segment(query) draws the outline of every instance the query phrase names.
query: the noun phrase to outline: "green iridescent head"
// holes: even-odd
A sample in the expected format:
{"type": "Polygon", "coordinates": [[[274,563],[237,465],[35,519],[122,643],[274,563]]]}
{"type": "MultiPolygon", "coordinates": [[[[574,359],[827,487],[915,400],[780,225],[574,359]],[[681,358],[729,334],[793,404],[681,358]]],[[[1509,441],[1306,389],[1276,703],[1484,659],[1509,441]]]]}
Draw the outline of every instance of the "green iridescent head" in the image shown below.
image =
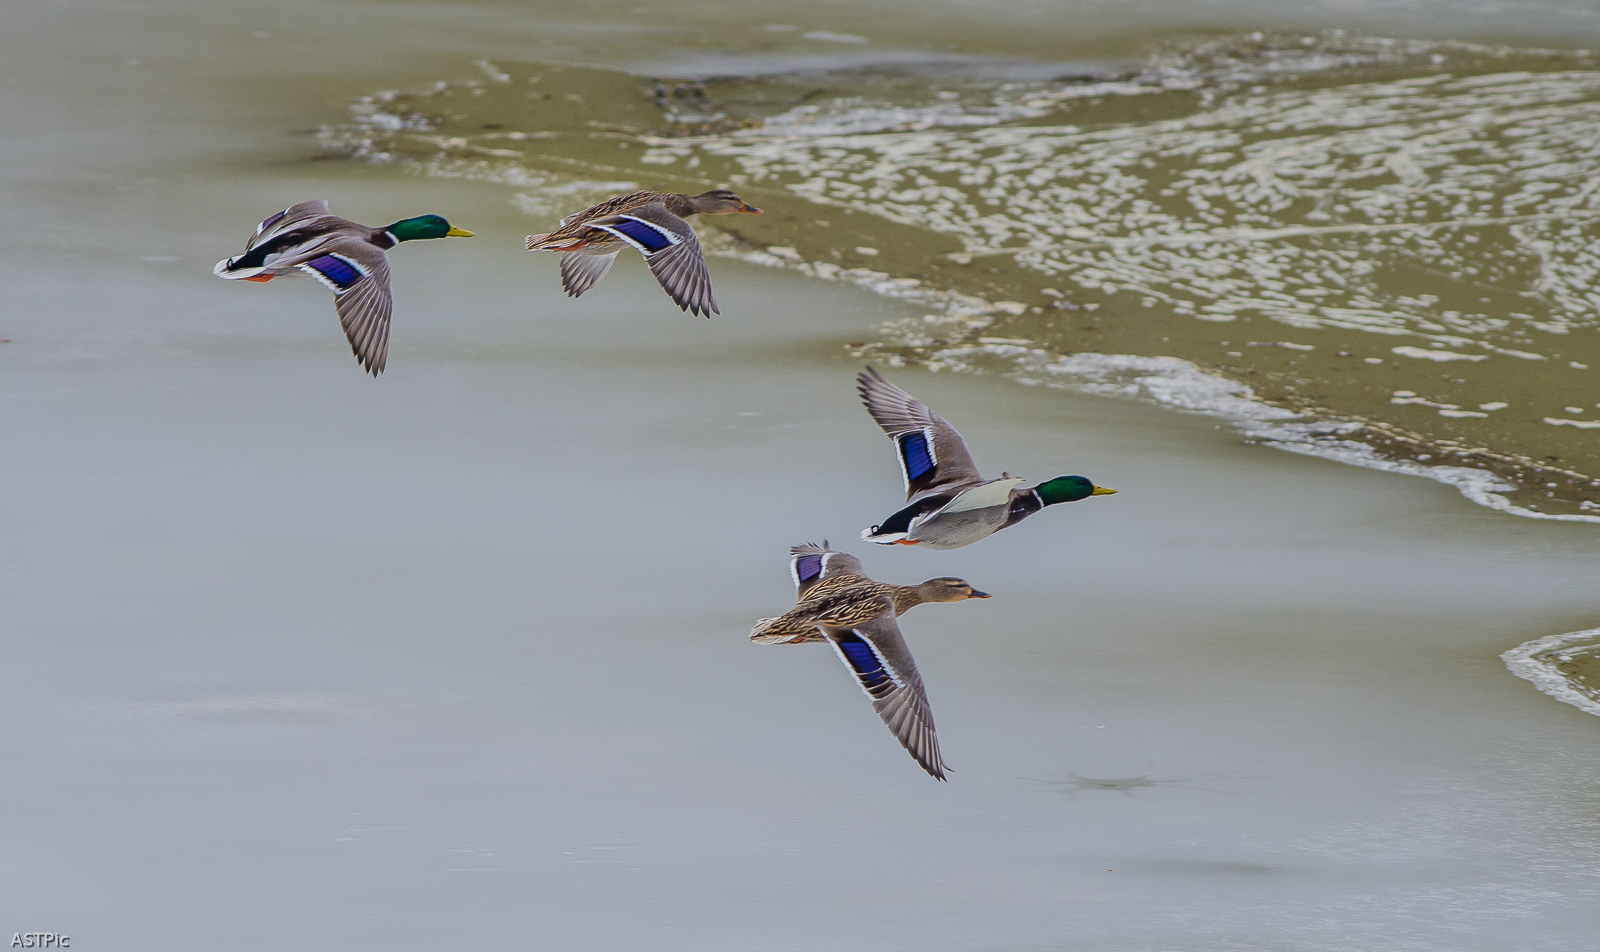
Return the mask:
{"type": "Polygon", "coordinates": [[[443,217],[431,214],[401,220],[385,228],[399,242],[410,240],[429,239],[448,237],[471,237],[474,233],[453,226],[443,217]]]}
{"type": "Polygon", "coordinates": [[[1092,496],[1114,494],[1115,490],[1094,485],[1090,480],[1082,476],[1073,475],[1056,477],[1038,485],[1035,489],[1042,503],[1047,506],[1061,503],[1077,501],[1092,496]]]}

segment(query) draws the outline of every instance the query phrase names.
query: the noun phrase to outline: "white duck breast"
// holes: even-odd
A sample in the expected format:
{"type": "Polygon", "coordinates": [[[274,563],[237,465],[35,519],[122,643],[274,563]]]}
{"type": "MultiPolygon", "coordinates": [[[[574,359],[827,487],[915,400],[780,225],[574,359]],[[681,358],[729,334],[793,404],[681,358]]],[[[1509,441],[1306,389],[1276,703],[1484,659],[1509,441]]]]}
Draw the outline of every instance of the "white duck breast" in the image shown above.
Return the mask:
{"type": "Polygon", "coordinates": [[[954,549],[976,542],[998,531],[1005,526],[1008,518],[1008,507],[993,506],[959,512],[940,512],[913,521],[904,536],[907,541],[929,549],[954,549]]]}
{"type": "MultiPolygon", "coordinates": [[[[915,544],[938,549],[956,548],[976,542],[1039,511],[1047,502],[1033,489],[1020,489],[1024,480],[1005,473],[997,480],[984,480],[960,435],[950,424],[906,391],[888,381],[871,366],[857,376],[858,393],[870,415],[892,442],[905,484],[907,505],[861,533],[861,539],[880,544],[915,544]]],[[[1039,486],[1053,485],[1053,501],[1085,487],[1095,495],[1108,494],[1113,490],[1096,487],[1081,477],[1062,477],[1039,486]]]]}

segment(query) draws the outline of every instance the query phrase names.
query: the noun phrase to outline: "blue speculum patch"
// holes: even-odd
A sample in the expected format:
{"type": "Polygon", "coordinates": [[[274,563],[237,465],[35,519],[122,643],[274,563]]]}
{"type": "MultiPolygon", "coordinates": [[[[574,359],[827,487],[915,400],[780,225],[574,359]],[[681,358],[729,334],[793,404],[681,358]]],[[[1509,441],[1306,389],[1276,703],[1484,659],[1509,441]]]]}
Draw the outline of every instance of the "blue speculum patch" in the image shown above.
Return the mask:
{"type": "Polygon", "coordinates": [[[287,209],[272,216],[265,220],[258,226],[257,233],[263,232],[279,221],[284,218],[287,213],[287,209]]]}
{"type": "Polygon", "coordinates": [[[609,227],[615,232],[635,241],[649,253],[656,253],[672,245],[672,241],[655,228],[645,223],[630,219],[625,219],[609,227]]]}
{"type": "Polygon", "coordinates": [[[898,441],[908,480],[913,481],[932,470],[935,465],[929,451],[926,434],[920,432],[902,434],[898,441]]]}
{"type": "Polygon", "coordinates": [[[878,696],[879,690],[892,681],[869,645],[858,637],[851,636],[839,639],[838,644],[841,651],[857,674],[861,682],[873,696],[878,696]]]}
{"type": "Polygon", "coordinates": [[[808,555],[800,558],[796,561],[795,571],[800,582],[804,583],[817,577],[822,572],[822,557],[818,555],[808,555]]]}
{"type": "Polygon", "coordinates": [[[331,255],[327,255],[312,260],[306,264],[342,290],[347,290],[362,278],[362,273],[341,258],[331,255]]]}

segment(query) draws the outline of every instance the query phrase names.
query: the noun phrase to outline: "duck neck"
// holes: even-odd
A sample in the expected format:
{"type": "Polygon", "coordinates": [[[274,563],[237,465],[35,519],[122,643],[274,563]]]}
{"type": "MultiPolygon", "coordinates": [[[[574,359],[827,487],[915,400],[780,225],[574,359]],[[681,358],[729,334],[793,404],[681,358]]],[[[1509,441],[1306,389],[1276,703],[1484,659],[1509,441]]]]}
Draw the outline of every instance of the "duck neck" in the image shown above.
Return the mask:
{"type": "Polygon", "coordinates": [[[922,587],[918,586],[896,586],[894,594],[896,617],[906,611],[929,600],[923,592],[922,587]]]}
{"type": "Polygon", "coordinates": [[[669,211],[681,218],[685,218],[691,215],[697,214],[701,211],[693,197],[676,193],[668,193],[663,196],[663,202],[669,211]]]}
{"type": "Polygon", "coordinates": [[[1007,519],[1002,528],[1008,527],[1040,511],[1045,504],[1036,490],[1028,490],[1022,492],[1014,493],[1010,502],[1007,514],[1007,519]]]}

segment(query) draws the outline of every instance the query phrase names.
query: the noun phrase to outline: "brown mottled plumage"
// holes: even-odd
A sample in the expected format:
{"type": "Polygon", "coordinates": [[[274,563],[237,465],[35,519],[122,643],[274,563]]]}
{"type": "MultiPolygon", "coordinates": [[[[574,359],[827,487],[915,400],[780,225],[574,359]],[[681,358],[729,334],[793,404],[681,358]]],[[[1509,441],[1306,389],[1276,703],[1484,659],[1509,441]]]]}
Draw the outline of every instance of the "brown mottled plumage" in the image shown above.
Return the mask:
{"type": "Polygon", "coordinates": [[[918,604],[990,597],[959,578],[934,578],[915,586],[894,585],[870,580],[855,557],[833,551],[825,544],[792,547],[790,565],[797,592],[797,605],[781,617],[758,620],[749,638],[762,644],[792,644],[826,641],[833,647],[872,700],[874,708],[901,744],[929,774],[943,781],[945,768],[938,746],[931,713],[919,673],[895,621],[897,617],[918,604]]]}
{"type": "Polygon", "coordinates": [[[989,596],[977,592],[963,580],[946,577],[931,579],[915,586],[895,585],[876,581],[859,574],[842,574],[820,580],[795,607],[781,617],[759,620],[750,637],[752,641],[764,644],[794,644],[826,641],[822,627],[852,627],[874,618],[883,611],[885,596],[893,599],[894,616],[898,618],[911,608],[927,602],[950,602],[989,596]]]}
{"type": "Polygon", "coordinates": [[[578,297],[601,281],[622,249],[631,246],[642,253],[661,286],[683,310],[706,316],[718,312],[697,238],[685,219],[690,216],[761,212],[728,190],[713,190],[695,196],[647,190],[641,190],[616,197],[564,218],[554,232],[526,237],[526,250],[565,251],[561,260],[563,286],[569,296],[578,297]]]}

